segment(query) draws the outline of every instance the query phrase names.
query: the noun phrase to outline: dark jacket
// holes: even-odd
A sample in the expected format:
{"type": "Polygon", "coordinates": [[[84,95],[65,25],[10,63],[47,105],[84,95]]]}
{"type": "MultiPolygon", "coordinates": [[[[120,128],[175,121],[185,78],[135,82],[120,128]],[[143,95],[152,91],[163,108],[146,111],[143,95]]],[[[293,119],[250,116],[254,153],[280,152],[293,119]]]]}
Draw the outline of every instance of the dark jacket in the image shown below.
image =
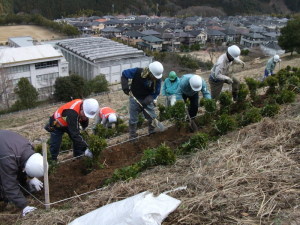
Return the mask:
{"type": "Polygon", "coordinates": [[[143,78],[142,79],[141,74],[143,70],[142,68],[133,68],[131,69],[123,70],[121,80],[122,90],[127,89],[129,89],[128,80],[128,79],[132,79],[131,87],[130,88],[134,96],[140,100],[142,100],[146,98],[146,97],[150,95],[155,100],[160,93],[161,83],[161,79],[157,80],[155,85],[154,87],[154,83],[151,79],[147,78],[143,78]]]}
{"type": "Polygon", "coordinates": [[[18,208],[23,208],[27,206],[27,202],[19,186],[19,183],[26,184],[26,175],[23,171],[26,162],[31,155],[35,153],[31,144],[29,141],[20,135],[11,131],[4,130],[0,130],[0,192],[0,196],[9,201],[14,203],[18,208]]]}

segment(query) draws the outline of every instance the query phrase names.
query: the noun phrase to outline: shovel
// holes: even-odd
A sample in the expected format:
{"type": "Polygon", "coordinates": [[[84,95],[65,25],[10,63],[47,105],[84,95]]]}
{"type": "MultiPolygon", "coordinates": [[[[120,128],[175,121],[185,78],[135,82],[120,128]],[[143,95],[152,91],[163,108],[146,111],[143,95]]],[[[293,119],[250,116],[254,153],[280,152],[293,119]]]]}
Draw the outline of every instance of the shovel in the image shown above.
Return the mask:
{"type": "Polygon", "coordinates": [[[153,118],[149,112],[148,112],[146,108],[144,108],[142,104],[137,100],[131,92],[129,94],[142,108],[149,116],[152,120],[152,124],[151,125],[156,128],[153,130],[156,132],[163,132],[165,129],[164,125],[159,121],[155,118],[153,118]]]}
{"type": "Polygon", "coordinates": [[[192,120],[189,114],[188,109],[185,105],[185,109],[187,116],[189,124],[189,126],[192,132],[197,132],[198,130],[198,128],[195,122],[193,121],[195,120],[192,120]]]}

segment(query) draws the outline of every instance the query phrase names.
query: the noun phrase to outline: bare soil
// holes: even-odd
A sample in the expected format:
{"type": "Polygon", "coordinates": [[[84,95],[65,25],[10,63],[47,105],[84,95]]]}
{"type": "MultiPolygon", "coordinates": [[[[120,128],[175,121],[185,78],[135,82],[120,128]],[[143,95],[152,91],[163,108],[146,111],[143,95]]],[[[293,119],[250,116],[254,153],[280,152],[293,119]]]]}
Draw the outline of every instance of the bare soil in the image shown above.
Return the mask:
{"type": "Polygon", "coordinates": [[[31,36],[34,40],[41,41],[51,40],[55,39],[59,39],[63,37],[61,34],[51,31],[50,30],[40,26],[32,25],[17,25],[15,26],[0,26],[0,45],[1,43],[5,44],[8,40],[8,38],[12,37],[27,36],[31,36]]]}

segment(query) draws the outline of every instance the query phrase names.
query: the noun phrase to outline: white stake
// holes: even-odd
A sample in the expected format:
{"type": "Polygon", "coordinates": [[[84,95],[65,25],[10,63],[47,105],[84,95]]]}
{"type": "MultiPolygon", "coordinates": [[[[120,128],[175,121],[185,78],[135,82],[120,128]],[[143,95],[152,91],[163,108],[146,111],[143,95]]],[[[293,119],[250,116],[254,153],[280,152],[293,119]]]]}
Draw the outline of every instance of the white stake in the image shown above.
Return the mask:
{"type": "Polygon", "coordinates": [[[49,210],[50,208],[50,201],[49,188],[48,171],[47,154],[47,147],[45,139],[42,144],[43,156],[44,172],[44,183],[45,199],[45,204],[46,210],[49,210]]]}

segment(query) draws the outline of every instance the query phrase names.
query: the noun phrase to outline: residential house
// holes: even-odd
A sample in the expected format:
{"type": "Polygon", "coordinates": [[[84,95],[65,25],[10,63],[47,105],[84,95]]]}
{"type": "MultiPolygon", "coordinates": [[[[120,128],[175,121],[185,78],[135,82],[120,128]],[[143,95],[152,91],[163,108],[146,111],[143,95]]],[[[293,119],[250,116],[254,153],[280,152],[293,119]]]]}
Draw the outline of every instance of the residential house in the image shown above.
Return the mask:
{"type": "Polygon", "coordinates": [[[112,27],[108,27],[101,30],[101,36],[107,38],[121,38],[122,33],[120,29],[112,27]]]}
{"type": "Polygon", "coordinates": [[[207,34],[205,30],[203,29],[201,30],[194,30],[187,32],[189,33],[195,37],[195,42],[201,44],[205,44],[207,40],[207,34]]]}
{"type": "Polygon", "coordinates": [[[218,30],[214,30],[208,29],[207,32],[207,42],[214,43],[218,43],[216,42],[220,43],[224,42],[226,39],[226,35],[225,33],[218,30]]]}
{"type": "Polygon", "coordinates": [[[163,39],[162,47],[162,51],[175,52],[179,51],[180,49],[180,43],[181,45],[179,38],[175,36],[176,35],[172,32],[163,32],[160,38],[163,39]]]}
{"type": "Polygon", "coordinates": [[[138,47],[142,49],[145,49],[153,51],[160,51],[162,50],[162,46],[163,40],[155,36],[151,35],[147,36],[142,37],[142,41],[137,43],[138,47]]]}
{"type": "Polygon", "coordinates": [[[196,37],[193,35],[189,33],[185,32],[176,32],[175,35],[175,37],[179,40],[181,44],[185,45],[190,46],[194,44],[195,44],[196,40],[196,37]]]}
{"type": "Polygon", "coordinates": [[[153,36],[158,37],[162,34],[154,30],[145,30],[141,32],[143,35],[148,36],[153,36]]]}
{"type": "Polygon", "coordinates": [[[128,31],[123,34],[121,38],[124,41],[128,43],[126,44],[132,45],[136,45],[137,42],[141,42],[142,41],[142,37],[146,36],[140,32],[133,30],[132,31],[128,31]]]}
{"type": "Polygon", "coordinates": [[[267,55],[272,56],[278,54],[276,55],[281,55],[285,53],[285,50],[281,49],[279,45],[275,42],[273,41],[269,41],[271,42],[264,43],[260,45],[261,50],[263,51],[265,55],[267,55]]]}
{"type": "Polygon", "coordinates": [[[245,47],[251,48],[255,47],[259,47],[259,45],[263,43],[265,40],[265,36],[262,35],[258,33],[248,33],[250,34],[245,34],[241,36],[240,44],[245,47]]]}

